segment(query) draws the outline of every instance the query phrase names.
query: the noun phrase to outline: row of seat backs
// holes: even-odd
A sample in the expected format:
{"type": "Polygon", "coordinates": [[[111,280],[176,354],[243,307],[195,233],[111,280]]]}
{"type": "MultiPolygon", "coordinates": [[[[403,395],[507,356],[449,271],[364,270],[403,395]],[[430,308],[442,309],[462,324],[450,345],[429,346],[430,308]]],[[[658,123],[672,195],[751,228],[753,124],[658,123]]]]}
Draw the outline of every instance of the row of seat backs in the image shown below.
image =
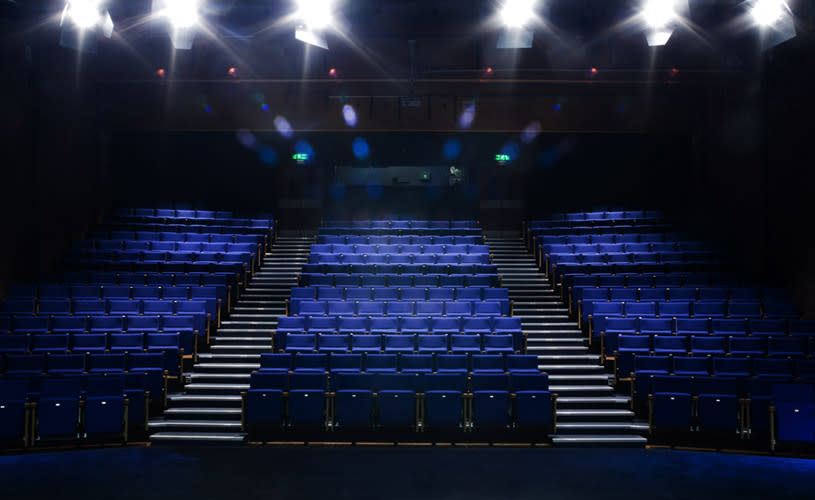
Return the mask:
{"type": "Polygon", "coordinates": [[[66,251],[64,261],[69,262],[106,262],[106,261],[127,263],[172,262],[210,262],[214,263],[229,262],[238,262],[251,263],[254,256],[253,251],[213,252],[177,251],[133,251],[99,250],[78,249],[66,251]]]}
{"type": "Polygon", "coordinates": [[[810,320],[762,319],[749,318],[739,319],[691,318],[664,318],[631,317],[627,318],[607,318],[600,333],[611,334],[710,334],[768,336],[815,336],[815,321],[810,320]]]}
{"type": "Polygon", "coordinates": [[[676,335],[660,335],[656,334],[634,335],[607,333],[603,336],[602,349],[605,356],[612,352],[650,352],[658,354],[676,354],[680,355],[691,353],[696,355],[719,354],[728,354],[732,356],[765,356],[802,357],[815,354],[815,335],[795,337],[777,336],[767,336],[723,335],[719,334],[707,335],[680,334],[676,335]]]}
{"type": "Polygon", "coordinates": [[[128,253],[136,254],[138,252],[166,252],[181,253],[185,252],[228,253],[243,252],[256,253],[260,244],[254,241],[242,243],[226,242],[198,242],[194,241],[188,242],[162,241],[91,240],[82,240],[69,250],[71,256],[82,256],[84,252],[92,253],[105,252],[119,252],[119,256],[124,256],[128,253]]]}
{"type": "Polygon", "coordinates": [[[566,289],[570,288],[573,277],[596,274],[600,275],[615,274],[645,274],[668,273],[698,273],[721,269],[726,266],[720,260],[706,257],[696,260],[665,262],[626,262],[562,263],[557,266],[553,275],[556,283],[566,289]]]}
{"type": "MultiPolygon", "coordinates": [[[[591,319],[593,332],[597,334],[608,329],[606,325],[608,319],[616,317],[642,317],[689,319],[729,319],[742,320],[740,329],[744,329],[743,320],[748,318],[759,319],[797,319],[801,316],[791,303],[770,303],[766,304],[745,302],[662,302],[646,301],[648,302],[600,302],[584,304],[584,318],[591,319]]],[[[721,325],[729,324],[722,321],[721,325]]]]}
{"type": "Polygon", "coordinates": [[[424,229],[428,228],[441,229],[463,229],[467,228],[478,229],[478,222],[474,220],[419,220],[411,219],[405,220],[395,219],[369,220],[365,220],[336,220],[324,221],[320,229],[339,228],[345,228],[364,229],[368,228],[381,229],[424,229]]]}
{"type": "Polygon", "coordinates": [[[295,287],[291,289],[291,300],[350,300],[354,301],[377,300],[386,300],[393,301],[402,300],[425,301],[488,300],[509,300],[508,288],[496,288],[483,286],[465,287],[371,287],[328,287],[316,286],[314,287],[295,287]]]}
{"type": "MultiPolygon", "coordinates": [[[[165,299],[34,299],[11,299],[4,301],[1,314],[18,316],[27,315],[41,316],[62,315],[162,315],[185,315],[208,314],[214,315],[217,311],[218,302],[215,298],[200,300],[195,300],[183,298],[176,299],[170,296],[165,299]]],[[[2,316],[0,316],[0,331],[2,331],[3,323],[2,316]]]]}
{"type": "Polygon", "coordinates": [[[341,301],[330,301],[299,299],[291,299],[289,313],[293,315],[324,316],[423,316],[508,316],[510,305],[509,299],[484,301],[476,300],[447,301],[443,300],[413,301],[382,301],[378,300],[364,301],[347,300],[341,301]]]}
{"type": "Polygon", "coordinates": [[[606,273],[595,273],[588,275],[581,275],[567,276],[564,285],[571,288],[584,287],[623,287],[634,288],[670,287],[674,288],[687,287],[738,287],[743,286],[738,277],[734,274],[717,271],[715,272],[680,272],[620,273],[616,274],[606,273]]]}
{"type": "Polygon", "coordinates": [[[706,244],[696,241],[670,241],[665,242],[591,243],[549,243],[541,245],[542,254],[552,257],[560,255],[581,254],[621,254],[690,252],[710,250],[706,244]]]}
{"type": "Polygon", "coordinates": [[[162,209],[133,209],[132,214],[121,211],[114,212],[105,221],[152,221],[159,218],[159,222],[172,224],[188,222],[194,224],[212,224],[263,227],[270,228],[274,226],[274,220],[269,218],[242,218],[231,216],[226,216],[227,212],[220,212],[205,210],[184,210],[162,209]]]}
{"type": "Polygon", "coordinates": [[[520,332],[522,328],[521,317],[475,317],[451,316],[443,317],[359,316],[354,317],[348,316],[284,316],[278,318],[277,331],[282,331],[295,333],[307,331],[312,328],[352,333],[372,332],[395,333],[407,328],[419,330],[426,329],[430,331],[462,331],[466,328],[475,331],[486,331],[499,333],[506,332],[520,332]]]}
{"type": "Polygon", "coordinates": [[[482,245],[484,241],[480,235],[420,235],[404,234],[394,235],[390,234],[374,235],[344,235],[318,234],[316,244],[344,245],[429,245],[433,244],[438,245],[482,245]]]}
{"type": "Polygon", "coordinates": [[[470,375],[461,373],[419,374],[354,373],[348,372],[332,374],[329,378],[326,374],[271,372],[258,371],[251,374],[250,389],[258,389],[288,391],[301,389],[330,391],[358,390],[376,392],[387,390],[404,390],[419,393],[430,391],[454,391],[464,393],[480,391],[503,391],[507,392],[530,391],[548,391],[548,378],[546,374],[533,374],[521,373],[509,374],[487,373],[474,373],[470,375]]]}
{"type": "Polygon", "coordinates": [[[234,216],[232,211],[199,210],[190,208],[144,207],[122,207],[114,210],[112,215],[117,217],[121,216],[168,217],[199,218],[207,218],[232,219],[234,216]]]}
{"type": "Polygon", "coordinates": [[[195,285],[166,286],[162,285],[97,285],[30,285],[14,286],[9,288],[8,295],[10,300],[37,300],[41,301],[69,299],[78,300],[128,300],[151,299],[176,300],[218,300],[226,297],[220,293],[224,291],[224,287],[195,285]]]}
{"type": "Polygon", "coordinates": [[[262,353],[260,360],[260,371],[273,371],[294,372],[311,371],[325,372],[348,371],[357,372],[366,370],[368,366],[379,368],[392,368],[397,371],[428,373],[433,372],[449,373],[494,372],[525,373],[542,374],[538,368],[537,356],[524,354],[388,354],[366,353],[262,353]]]}
{"type": "Polygon", "coordinates": [[[545,234],[535,238],[537,245],[543,246],[544,252],[548,251],[547,245],[566,244],[574,245],[579,244],[583,245],[590,244],[635,244],[640,243],[644,244],[675,243],[688,241],[688,235],[683,233],[667,232],[656,232],[634,233],[608,233],[586,234],[563,234],[559,235],[551,234],[545,234]]]}
{"type": "Polygon", "coordinates": [[[530,245],[535,248],[537,238],[544,236],[559,236],[568,234],[577,235],[612,234],[628,234],[635,233],[639,234],[654,233],[667,233],[674,229],[672,225],[655,221],[631,221],[627,223],[620,222],[613,224],[600,224],[593,222],[587,222],[574,221],[570,222],[564,222],[557,226],[542,228],[535,228],[527,230],[527,238],[530,245]]]}
{"type": "MultiPolygon", "coordinates": [[[[170,367],[174,367],[177,372],[178,360],[172,351],[158,350],[150,352],[106,353],[37,353],[26,355],[6,355],[1,357],[0,364],[0,372],[8,378],[20,377],[27,380],[42,375],[76,375],[89,373],[94,374],[112,374],[130,372],[142,373],[146,370],[156,370],[160,376],[170,367]]],[[[35,384],[30,380],[28,384],[35,384]]]]}
{"type": "Polygon", "coordinates": [[[272,227],[261,227],[246,225],[202,224],[184,223],[166,224],[158,222],[129,222],[120,221],[116,222],[104,222],[96,226],[89,236],[95,239],[118,239],[135,240],[135,233],[181,233],[192,234],[196,233],[205,234],[227,234],[231,235],[248,234],[263,236],[268,236],[271,232],[272,227]]]}
{"type": "Polygon", "coordinates": [[[477,244],[311,244],[311,254],[338,254],[343,255],[366,254],[370,255],[389,254],[433,254],[437,255],[450,254],[489,254],[489,245],[477,244]]]}
{"type": "Polygon", "coordinates": [[[120,271],[116,272],[98,271],[66,271],[51,281],[42,281],[38,288],[40,297],[61,297],[65,296],[61,289],[51,287],[79,286],[83,285],[96,286],[110,286],[114,285],[140,287],[180,287],[184,286],[201,287],[215,287],[218,291],[218,298],[225,298],[228,287],[233,287],[237,282],[237,276],[233,271],[221,272],[214,272],[194,271],[185,273],[171,272],[130,272],[120,271]]]}
{"type": "Polygon", "coordinates": [[[93,272],[120,273],[124,272],[142,274],[146,273],[177,274],[203,273],[216,274],[230,273],[236,276],[233,282],[237,282],[239,276],[244,277],[254,264],[253,260],[244,261],[240,259],[233,260],[191,262],[186,260],[182,261],[124,261],[87,259],[89,260],[63,260],[62,264],[67,271],[81,270],[93,272]]]}
{"type": "Polygon", "coordinates": [[[378,287],[391,287],[404,288],[408,287],[427,288],[452,287],[500,287],[499,275],[495,274],[422,274],[418,273],[402,274],[329,274],[304,271],[300,276],[300,286],[351,287],[361,287],[365,288],[378,287]]]}
{"type": "Polygon", "coordinates": [[[746,382],[749,377],[780,377],[786,379],[792,379],[796,378],[815,381],[815,359],[785,359],[712,356],[691,356],[641,355],[633,354],[630,372],[623,375],[628,376],[633,372],[635,379],[645,375],[663,374],[668,375],[705,377],[709,376],[720,377],[731,377],[733,383],[740,387],[739,391],[725,393],[746,394],[748,384],[746,382]]]}
{"type": "Polygon", "coordinates": [[[519,353],[523,347],[523,340],[521,334],[495,334],[466,331],[462,334],[414,334],[410,333],[378,335],[374,334],[364,335],[340,334],[332,332],[296,334],[298,333],[275,334],[275,346],[286,352],[319,352],[323,353],[330,352],[345,353],[349,352],[390,353],[505,353],[519,353]]]}
{"type": "Polygon", "coordinates": [[[491,260],[489,254],[370,254],[334,254],[312,253],[309,259],[309,264],[378,264],[382,265],[391,264],[415,265],[419,264],[434,265],[446,264],[450,265],[465,264],[489,264],[491,260]]]}
{"type": "Polygon", "coordinates": [[[760,287],[711,287],[705,286],[699,287],[691,285],[685,286],[623,287],[604,286],[600,287],[572,286],[572,293],[573,302],[588,301],[690,301],[697,302],[720,301],[743,302],[789,302],[791,298],[788,290],[784,289],[760,287]]]}
{"type": "Polygon", "coordinates": [[[617,266],[621,268],[630,267],[634,265],[679,264],[702,263],[714,263],[720,256],[717,252],[709,251],[683,251],[681,252],[657,252],[600,254],[596,253],[586,254],[552,254],[548,256],[549,271],[561,274],[579,268],[574,266],[586,266],[595,265],[601,268],[605,266],[617,266]]]}
{"type": "Polygon", "coordinates": [[[115,230],[96,231],[87,238],[78,244],[85,247],[111,250],[115,249],[128,250],[150,250],[155,246],[155,250],[173,250],[172,244],[196,243],[205,245],[230,244],[242,245],[247,244],[256,245],[264,243],[266,236],[261,234],[195,233],[160,231],[121,231],[115,230]]]}
{"type": "Polygon", "coordinates": [[[528,227],[533,227],[555,221],[592,220],[618,220],[641,219],[660,219],[664,217],[664,212],[657,210],[596,210],[592,211],[585,211],[553,214],[545,218],[529,220],[527,224],[528,227]]]}

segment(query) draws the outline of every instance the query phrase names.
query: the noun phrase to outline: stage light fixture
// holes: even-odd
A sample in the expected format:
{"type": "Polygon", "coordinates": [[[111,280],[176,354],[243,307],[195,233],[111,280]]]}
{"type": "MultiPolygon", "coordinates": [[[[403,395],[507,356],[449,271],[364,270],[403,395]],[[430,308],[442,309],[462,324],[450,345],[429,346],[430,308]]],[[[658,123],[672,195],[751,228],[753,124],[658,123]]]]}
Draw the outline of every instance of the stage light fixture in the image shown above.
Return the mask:
{"type": "Polygon", "coordinates": [[[298,8],[297,14],[299,19],[312,30],[320,30],[329,27],[333,20],[332,14],[333,0],[297,0],[298,8]]]}
{"type": "Polygon", "coordinates": [[[295,38],[307,44],[328,50],[328,44],[324,34],[326,30],[332,27],[333,21],[333,0],[297,0],[297,8],[296,17],[299,23],[296,27],[295,32],[295,38]]]}
{"type": "Polygon", "coordinates": [[[199,17],[199,9],[198,0],[165,0],[165,6],[163,14],[175,28],[180,29],[189,28],[197,24],[199,17]]]}
{"type": "Polygon", "coordinates": [[[755,22],[760,26],[771,26],[774,24],[781,18],[785,11],[785,3],[781,0],[759,0],[751,6],[751,14],[755,22]]]}
{"type": "Polygon", "coordinates": [[[782,0],[748,0],[739,5],[747,10],[749,17],[754,25],[758,28],[761,48],[765,50],[795,37],[796,31],[793,14],[786,2],[782,0]]]}
{"type": "Polygon", "coordinates": [[[164,20],[168,23],[167,28],[169,36],[175,49],[187,50],[191,49],[196,33],[196,28],[200,21],[200,16],[201,4],[200,0],[153,0],[152,7],[152,11],[155,16],[164,20]]]}
{"type": "Polygon", "coordinates": [[[509,28],[521,28],[528,24],[534,17],[535,0],[505,0],[499,11],[500,16],[505,26],[509,28]]]}
{"type": "Polygon", "coordinates": [[[84,52],[95,53],[97,48],[97,35],[101,35],[111,39],[114,25],[109,13],[105,7],[106,0],[69,0],[65,5],[60,21],[61,32],[60,37],[60,45],[84,52]]]}
{"type": "Polygon", "coordinates": [[[668,42],[681,18],[687,15],[689,9],[688,0],[645,0],[642,6],[640,13],[645,29],[646,40],[649,46],[663,46],[668,42]]]}

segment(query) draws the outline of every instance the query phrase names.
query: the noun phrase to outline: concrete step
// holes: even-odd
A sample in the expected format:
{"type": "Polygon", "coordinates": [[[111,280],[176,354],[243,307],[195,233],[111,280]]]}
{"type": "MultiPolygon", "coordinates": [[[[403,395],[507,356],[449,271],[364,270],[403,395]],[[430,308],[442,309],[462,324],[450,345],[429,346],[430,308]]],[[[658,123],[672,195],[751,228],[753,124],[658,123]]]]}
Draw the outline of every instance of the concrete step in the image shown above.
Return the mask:
{"type": "Polygon", "coordinates": [[[593,354],[538,354],[538,359],[541,363],[546,362],[568,362],[574,364],[589,364],[594,363],[599,365],[601,356],[593,354]]]}
{"type": "Polygon", "coordinates": [[[189,394],[216,394],[220,395],[225,394],[239,395],[241,392],[249,389],[249,384],[247,380],[247,383],[192,383],[185,385],[185,391],[189,394]]]}
{"type": "Polygon", "coordinates": [[[242,429],[240,419],[232,418],[228,420],[196,419],[157,419],[149,421],[148,426],[149,430],[162,431],[209,431],[222,432],[227,431],[238,432],[242,429]]]}
{"type": "Polygon", "coordinates": [[[199,353],[199,360],[205,362],[235,362],[239,363],[246,362],[259,362],[260,358],[260,354],[233,354],[199,353]]]}
{"type": "Polygon", "coordinates": [[[239,394],[235,395],[231,394],[227,395],[223,394],[196,394],[176,393],[174,394],[168,394],[168,404],[171,408],[180,407],[221,407],[240,408],[241,404],[241,397],[239,394]]]}
{"type": "Polygon", "coordinates": [[[211,337],[212,344],[217,345],[225,345],[223,344],[238,345],[242,344],[247,345],[253,344],[260,345],[270,345],[272,337],[270,334],[265,336],[225,336],[211,337]]]}
{"type": "Polygon", "coordinates": [[[549,388],[550,392],[558,394],[560,396],[572,396],[591,397],[608,396],[613,394],[614,388],[608,385],[592,384],[576,384],[572,385],[556,384],[550,384],[549,388]]]}
{"type": "Polygon", "coordinates": [[[185,377],[189,384],[220,384],[249,383],[251,374],[251,371],[248,370],[240,372],[228,372],[224,371],[202,372],[194,372],[186,373],[185,377]]]}
{"type": "Polygon", "coordinates": [[[578,408],[608,408],[627,409],[630,404],[630,397],[624,396],[615,395],[611,396],[562,396],[557,399],[557,409],[578,408]]]}
{"type": "Polygon", "coordinates": [[[260,363],[198,363],[193,366],[193,370],[196,372],[206,372],[210,373],[217,372],[224,372],[228,373],[241,372],[250,372],[260,368],[260,363]]]}
{"type": "Polygon", "coordinates": [[[602,372],[604,373],[592,374],[553,374],[549,376],[550,383],[558,385],[573,385],[596,384],[608,384],[609,380],[613,380],[613,374],[602,372]]]}
{"type": "Polygon", "coordinates": [[[624,409],[588,409],[582,408],[578,409],[570,408],[561,408],[560,405],[557,409],[557,418],[558,424],[569,422],[610,422],[625,421],[628,423],[635,417],[634,412],[624,409]]]}
{"type": "Polygon", "coordinates": [[[227,418],[231,419],[240,418],[241,412],[241,408],[217,407],[179,407],[177,408],[169,408],[164,411],[164,416],[170,419],[211,419],[216,420],[221,418],[225,419],[227,418]]]}
{"type": "Polygon", "coordinates": [[[610,421],[588,422],[557,422],[557,435],[572,434],[637,434],[648,433],[648,425],[643,423],[631,422],[618,422],[610,421]]]}
{"type": "Polygon", "coordinates": [[[633,435],[599,435],[595,434],[573,435],[562,435],[558,434],[551,437],[553,445],[559,447],[590,447],[594,448],[601,447],[632,447],[641,448],[645,447],[647,443],[647,439],[641,436],[633,435]]]}
{"type": "Polygon", "coordinates": [[[190,432],[168,431],[152,434],[150,437],[151,444],[158,445],[162,444],[171,445],[208,445],[235,444],[244,442],[246,437],[246,433],[210,432],[190,432]]]}
{"type": "Polygon", "coordinates": [[[605,369],[600,365],[589,365],[556,363],[542,363],[538,365],[539,369],[551,375],[556,374],[586,374],[603,373],[605,369]]]}
{"type": "Polygon", "coordinates": [[[218,354],[258,354],[267,352],[272,353],[272,348],[270,343],[260,345],[256,344],[232,345],[228,344],[218,345],[212,345],[210,348],[211,352],[218,354]]]}

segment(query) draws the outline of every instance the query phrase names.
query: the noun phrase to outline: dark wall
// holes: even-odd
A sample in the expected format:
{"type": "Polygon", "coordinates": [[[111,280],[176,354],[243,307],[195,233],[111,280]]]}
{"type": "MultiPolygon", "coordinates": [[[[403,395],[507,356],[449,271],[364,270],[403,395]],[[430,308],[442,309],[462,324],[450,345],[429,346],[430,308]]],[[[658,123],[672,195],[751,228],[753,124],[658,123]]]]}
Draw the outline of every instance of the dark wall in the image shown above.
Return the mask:
{"type": "MultiPolygon", "coordinates": [[[[82,72],[85,67],[74,52],[58,48],[44,40],[15,37],[6,39],[2,46],[3,92],[0,92],[1,123],[5,146],[0,182],[3,188],[0,204],[3,220],[4,233],[0,247],[0,291],[9,284],[28,281],[50,268],[58,259],[62,249],[86,230],[109,207],[111,196],[108,162],[109,136],[96,120],[100,103],[96,100],[93,86],[82,83],[82,72]]],[[[5,34],[20,25],[4,17],[2,29],[5,34]]]]}

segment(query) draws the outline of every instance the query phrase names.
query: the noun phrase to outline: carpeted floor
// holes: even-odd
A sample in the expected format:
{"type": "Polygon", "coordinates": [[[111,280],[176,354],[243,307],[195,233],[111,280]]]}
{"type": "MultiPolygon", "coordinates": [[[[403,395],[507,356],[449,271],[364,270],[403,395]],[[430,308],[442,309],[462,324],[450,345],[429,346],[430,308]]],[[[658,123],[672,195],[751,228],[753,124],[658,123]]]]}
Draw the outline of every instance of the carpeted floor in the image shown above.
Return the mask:
{"type": "Polygon", "coordinates": [[[182,448],[158,447],[133,447],[0,456],[0,499],[94,499],[117,498],[185,499],[264,498],[272,500],[294,498],[401,499],[539,499],[560,498],[683,499],[696,498],[815,499],[815,460],[668,450],[421,447],[298,447],[182,448]]]}

